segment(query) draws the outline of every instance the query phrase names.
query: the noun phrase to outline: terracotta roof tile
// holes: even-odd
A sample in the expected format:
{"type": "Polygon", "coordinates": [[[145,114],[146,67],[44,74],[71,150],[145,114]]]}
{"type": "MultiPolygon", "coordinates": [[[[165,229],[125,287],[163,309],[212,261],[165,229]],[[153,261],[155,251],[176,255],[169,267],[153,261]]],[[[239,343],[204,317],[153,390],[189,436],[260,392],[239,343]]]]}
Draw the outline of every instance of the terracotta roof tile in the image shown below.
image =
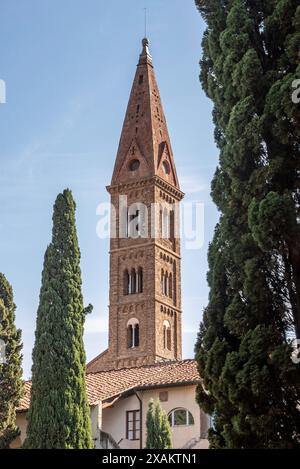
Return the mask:
{"type": "MultiPolygon", "coordinates": [[[[134,390],[158,387],[200,383],[200,379],[195,360],[183,360],[185,361],[170,362],[152,365],[130,368],[126,368],[117,370],[103,371],[96,373],[90,373],[86,375],[86,381],[89,404],[94,405],[101,401],[105,401],[134,390]]],[[[30,403],[30,397],[31,381],[25,382],[25,394],[22,400],[18,411],[24,411],[28,410],[30,403]]]]}
{"type": "Polygon", "coordinates": [[[31,385],[31,381],[28,381],[24,383],[24,395],[21,401],[21,402],[20,406],[18,410],[26,410],[29,408],[30,404],[30,397],[31,385]]]}

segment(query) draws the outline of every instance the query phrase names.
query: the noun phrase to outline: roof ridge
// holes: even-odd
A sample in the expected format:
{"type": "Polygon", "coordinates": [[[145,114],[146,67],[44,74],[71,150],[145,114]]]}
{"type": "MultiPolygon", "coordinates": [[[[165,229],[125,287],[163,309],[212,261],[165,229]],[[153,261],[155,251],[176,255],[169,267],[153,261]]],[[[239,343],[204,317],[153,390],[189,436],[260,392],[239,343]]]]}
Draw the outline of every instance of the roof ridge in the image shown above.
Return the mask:
{"type": "Polygon", "coordinates": [[[90,361],[86,364],[86,368],[92,364],[97,360],[103,356],[104,354],[108,352],[108,348],[106,349],[90,361]]]}
{"type": "Polygon", "coordinates": [[[125,370],[140,369],[145,368],[143,369],[149,368],[153,368],[163,366],[179,364],[193,362],[197,361],[194,359],[185,359],[183,360],[172,360],[154,363],[152,364],[148,364],[137,366],[124,367],[116,369],[112,369],[90,372],[89,371],[88,375],[93,375],[105,373],[109,373],[113,371],[117,372],[120,371],[125,370]]]}
{"type": "MultiPolygon", "coordinates": [[[[87,393],[90,405],[107,400],[118,395],[123,395],[138,390],[196,384],[200,382],[199,372],[196,366],[196,361],[192,359],[186,359],[184,360],[171,360],[163,362],[154,363],[150,365],[143,365],[138,367],[124,368],[117,370],[110,370],[99,372],[86,374],[86,378],[87,393]]],[[[21,400],[18,409],[18,413],[29,409],[30,404],[31,380],[25,383],[25,393],[21,400]]]]}

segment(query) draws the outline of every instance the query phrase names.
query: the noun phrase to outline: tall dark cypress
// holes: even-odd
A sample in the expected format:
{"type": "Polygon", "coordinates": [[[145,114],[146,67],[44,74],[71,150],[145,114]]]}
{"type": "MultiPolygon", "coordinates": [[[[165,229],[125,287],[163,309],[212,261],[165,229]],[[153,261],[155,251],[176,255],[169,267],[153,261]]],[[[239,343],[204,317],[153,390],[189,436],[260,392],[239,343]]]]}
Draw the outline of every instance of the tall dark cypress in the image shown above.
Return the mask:
{"type": "Polygon", "coordinates": [[[204,383],[198,389],[197,398],[200,405],[214,416],[214,428],[210,433],[211,448],[288,448],[299,447],[300,427],[299,398],[299,367],[291,361],[291,338],[300,333],[300,282],[299,271],[300,239],[299,218],[300,214],[299,167],[300,106],[292,101],[293,83],[299,76],[299,39],[300,9],[299,0],[196,0],[196,4],[208,26],[203,39],[203,58],[201,62],[201,80],[203,88],[214,104],[215,139],[220,151],[220,161],[212,185],[212,195],[221,215],[209,253],[209,275],[210,296],[196,344],[196,356],[204,383]]]}
{"type": "Polygon", "coordinates": [[[11,285],[9,284],[4,275],[0,273],[0,449],[4,449],[8,448],[15,438],[19,435],[19,431],[16,425],[16,411],[23,393],[22,372],[21,363],[22,359],[21,352],[22,347],[21,340],[21,331],[16,328],[15,323],[15,305],[13,299],[13,293],[11,285]]]}
{"type": "Polygon", "coordinates": [[[32,383],[31,403],[28,418],[27,438],[24,445],[25,448],[62,449],[79,449],[92,448],[91,424],[85,386],[85,370],[86,360],[83,341],[84,326],[86,311],[83,305],[81,286],[80,253],[76,232],[75,217],[75,203],[70,190],[66,190],[58,196],[54,208],[52,242],[46,250],[37,320],[35,344],[33,352],[32,383]]]}

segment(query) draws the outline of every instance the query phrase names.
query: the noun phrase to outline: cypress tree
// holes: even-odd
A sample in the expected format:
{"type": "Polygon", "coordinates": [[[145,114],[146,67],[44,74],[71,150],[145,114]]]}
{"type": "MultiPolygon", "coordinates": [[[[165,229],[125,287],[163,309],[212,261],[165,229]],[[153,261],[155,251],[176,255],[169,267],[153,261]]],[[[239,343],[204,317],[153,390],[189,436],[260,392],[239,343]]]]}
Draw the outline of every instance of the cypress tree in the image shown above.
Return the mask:
{"type": "Polygon", "coordinates": [[[147,435],[146,448],[149,449],[153,449],[154,447],[155,441],[155,437],[154,416],[154,402],[152,398],[149,403],[148,408],[146,420],[147,435]]]}
{"type": "Polygon", "coordinates": [[[0,449],[7,449],[15,438],[19,435],[19,431],[16,425],[16,411],[23,393],[22,373],[21,364],[22,359],[21,352],[22,347],[21,340],[21,331],[16,328],[15,323],[15,305],[13,299],[13,293],[11,285],[9,284],[4,275],[0,273],[0,374],[0,449]]]}
{"type": "Polygon", "coordinates": [[[172,449],[172,437],[171,430],[169,422],[168,417],[164,411],[161,406],[160,401],[155,402],[151,400],[148,407],[146,423],[147,430],[147,434],[146,449],[172,449]]]}
{"type": "Polygon", "coordinates": [[[300,107],[292,102],[293,83],[299,76],[300,6],[297,0],[196,0],[196,4],[208,26],[203,39],[203,54],[200,79],[207,95],[214,103],[215,140],[220,150],[220,161],[212,185],[212,196],[221,214],[209,252],[209,266],[208,281],[210,289],[209,303],[205,311],[196,346],[196,356],[204,385],[198,387],[197,400],[204,409],[214,417],[214,428],[210,432],[211,448],[292,448],[300,446],[299,369],[291,360],[291,337],[300,336],[300,293],[299,166],[300,107]]]}
{"type": "Polygon", "coordinates": [[[45,255],[39,306],[37,316],[37,323],[33,355],[31,403],[28,418],[27,438],[24,444],[24,448],[35,449],[88,449],[93,447],[89,407],[87,400],[85,384],[85,368],[86,360],[83,341],[84,323],[87,310],[84,308],[81,287],[80,252],[77,238],[75,220],[75,203],[70,190],[66,190],[58,196],[54,208],[52,242],[48,247],[45,255]]]}

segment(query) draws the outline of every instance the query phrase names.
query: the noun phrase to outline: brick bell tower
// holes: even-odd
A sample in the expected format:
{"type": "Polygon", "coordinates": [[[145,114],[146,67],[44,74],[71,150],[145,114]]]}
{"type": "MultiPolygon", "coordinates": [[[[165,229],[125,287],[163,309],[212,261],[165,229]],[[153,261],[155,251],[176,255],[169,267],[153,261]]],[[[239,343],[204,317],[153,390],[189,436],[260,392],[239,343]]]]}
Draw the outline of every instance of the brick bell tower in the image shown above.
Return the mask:
{"type": "Polygon", "coordinates": [[[179,226],[179,203],[184,195],[180,190],[167,126],[150,53],[148,39],[143,39],[142,43],[143,47],[133,84],[121,136],[111,184],[107,189],[111,196],[112,212],[112,228],[110,248],[110,294],[109,317],[109,347],[103,358],[107,367],[121,368],[172,360],[182,360],[181,291],[181,268],[179,226]]]}

